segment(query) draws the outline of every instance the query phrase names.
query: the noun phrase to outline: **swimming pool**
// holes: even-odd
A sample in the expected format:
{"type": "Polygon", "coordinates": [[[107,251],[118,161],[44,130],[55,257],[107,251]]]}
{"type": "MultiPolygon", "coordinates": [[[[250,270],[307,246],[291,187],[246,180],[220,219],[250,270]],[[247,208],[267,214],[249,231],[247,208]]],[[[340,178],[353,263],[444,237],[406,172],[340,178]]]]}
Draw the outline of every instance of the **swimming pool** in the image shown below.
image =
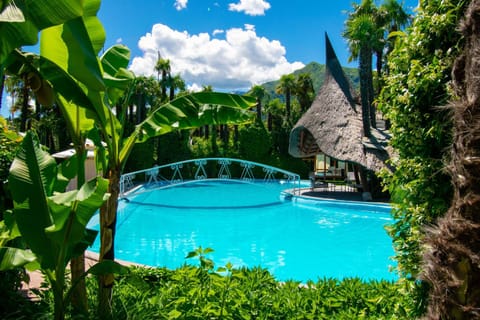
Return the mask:
{"type": "MultiPolygon", "coordinates": [[[[176,268],[187,262],[184,257],[199,246],[213,248],[214,252],[209,256],[219,267],[229,262],[236,266],[261,266],[268,269],[278,280],[293,280],[304,281],[327,277],[359,277],[365,279],[396,279],[394,273],[389,272],[390,258],[393,254],[391,241],[383,227],[391,222],[389,205],[304,199],[296,197],[287,200],[281,193],[285,186],[278,183],[247,183],[231,181],[202,180],[165,188],[139,189],[125,200],[120,200],[119,204],[115,245],[117,258],[151,266],[165,266],[169,268],[176,268]]],[[[98,217],[94,217],[88,226],[98,230],[98,217]]],[[[99,238],[91,250],[98,252],[99,238]]]]}

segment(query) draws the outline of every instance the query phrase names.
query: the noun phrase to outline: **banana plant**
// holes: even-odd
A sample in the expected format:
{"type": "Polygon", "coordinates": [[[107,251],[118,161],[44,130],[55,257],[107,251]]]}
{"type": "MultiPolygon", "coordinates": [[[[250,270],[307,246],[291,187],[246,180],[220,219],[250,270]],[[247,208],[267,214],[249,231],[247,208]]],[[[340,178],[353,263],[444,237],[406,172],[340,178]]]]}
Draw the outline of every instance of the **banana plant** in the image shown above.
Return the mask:
{"type": "MultiPolygon", "coordinates": [[[[120,174],[135,144],[143,142],[150,138],[176,130],[195,128],[209,124],[231,124],[252,120],[252,113],[248,110],[256,104],[254,98],[222,93],[196,93],[180,97],[155,109],[142,123],[138,124],[131,135],[124,138],[124,125],[121,120],[126,118],[121,112],[116,113],[112,110],[122,96],[130,94],[131,84],[134,77],[127,69],[130,58],[130,51],[125,46],[117,45],[109,49],[99,58],[97,68],[93,62],[83,71],[89,74],[89,78],[79,75],[73,75],[69,72],[72,59],[63,58],[79,51],[68,49],[80,46],[77,42],[85,36],[97,35],[85,25],[85,30],[79,21],[74,20],[66,23],[63,28],[77,29],[77,37],[62,37],[63,32],[46,30],[42,35],[40,65],[39,71],[50,83],[56,91],[57,100],[67,118],[76,123],[85,130],[90,130],[94,123],[100,134],[97,140],[97,145],[101,151],[100,137],[106,144],[105,157],[102,167],[103,174],[110,182],[108,191],[112,196],[100,210],[100,231],[101,239],[100,260],[114,260],[114,244],[117,204],[119,193],[120,174]],[[59,48],[65,51],[59,55],[59,48]]],[[[112,287],[114,279],[113,274],[100,277],[99,314],[108,317],[111,312],[112,287]]],[[[120,107],[117,111],[127,109],[120,107]]]]}
{"type": "MultiPolygon", "coordinates": [[[[70,294],[74,285],[67,290],[65,279],[65,272],[68,261],[73,257],[82,253],[94,240],[97,232],[86,228],[88,222],[98,209],[108,198],[108,180],[98,177],[87,182],[80,189],[67,192],[56,192],[56,188],[64,189],[64,184],[58,181],[59,170],[53,157],[41,148],[38,138],[33,132],[28,132],[22,142],[16,157],[13,162],[9,174],[9,184],[14,202],[13,216],[23,240],[34,255],[40,267],[50,283],[54,298],[54,319],[64,319],[66,307],[70,298],[70,294]]],[[[96,266],[93,271],[98,273],[102,266],[96,266]]]]}
{"type": "MultiPolygon", "coordinates": [[[[106,51],[100,58],[96,57],[103,44],[104,38],[103,29],[93,14],[90,18],[81,17],[72,19],[62,24],[42,31],[39,56],[14,50],[10,58],[14,61],[8,65],[15,72],[28,71],[42,79],[42,88],[51,89],[55,102],[61,107],[63,115],[71,125],[72,131],[81,134],[96,128],[99,133],[96,140],[99,151],[103,150],[100,139],[106,143],[105,153],[101,168],[104,178],[109,180],[107,191],[111,196],[100,209],[101,235],[100,260],[114,260],[114,243],[117,203],[120,175],[134,145],[153,137],[177,130],[194,128],[209,124],[230,124],[251,121],[253,114],[248,110],[256,104],[254,98],[222,93],[196,93],[180,97],[156,108],[142,123],[138,124],[133,133],[125,139],[122,120],[126,117],[113,111],[121,96],[128,95],[134,74],[127,70],[131,52],[125,46],[117,45],[106,51]]],[[[101,316],[108,316],[111,311],[103,309],[111,306],[111,288],[113,284],[113,273],[100,278],[99,312],[101,316]]],[[[94,8],[99,5],[99,0],[85,0],[84,5],[89,13],[96,12],[94,8]]]]}

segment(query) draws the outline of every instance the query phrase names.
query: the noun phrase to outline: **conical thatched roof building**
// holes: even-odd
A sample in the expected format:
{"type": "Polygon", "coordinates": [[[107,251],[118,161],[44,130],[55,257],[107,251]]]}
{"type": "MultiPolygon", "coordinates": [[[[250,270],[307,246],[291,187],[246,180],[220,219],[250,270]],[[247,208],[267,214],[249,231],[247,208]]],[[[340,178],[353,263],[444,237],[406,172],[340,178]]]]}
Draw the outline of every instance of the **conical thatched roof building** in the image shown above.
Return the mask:
{"type": "Polygon", "coordinates": [[[314,102],[297,123],[290,134],[289,152],[292,156],[302,158],[310,157],[323,153],[338,160],[359,165],[373,171],[377,171],[385,167],[385,160],[389,158],[386,148],[389,137],[385,132],[372,128],[372,138],[363,137],[361,105],[357,104],[354,92],[350,83],[347,79],[326,34],[326,74],[325,81],[320,89],[314,102]]]}

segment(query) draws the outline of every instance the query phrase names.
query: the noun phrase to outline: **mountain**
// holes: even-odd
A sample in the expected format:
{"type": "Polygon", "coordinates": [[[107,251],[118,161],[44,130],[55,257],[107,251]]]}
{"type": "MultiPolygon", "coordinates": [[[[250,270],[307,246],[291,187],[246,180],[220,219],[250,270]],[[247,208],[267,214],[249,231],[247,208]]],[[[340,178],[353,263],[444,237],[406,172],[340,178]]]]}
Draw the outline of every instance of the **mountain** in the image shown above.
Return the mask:
{"type": "MultiPolygon", "coordinates": [[[[312,79],[315,92],[317,92],[323,83],[325,76],[325,65],[315,62],[311,62],[304,67],[293,72],[294,76],[295,75],[306,73],[310,74],[312,79]]],[[[358,69],[352,68],[343,67],[344,72],[353,85],[354,89],[359,90],[359,80],[358,69]]],[[[275,89],[279,82],[279,80],[263,83],[262,85],[266,90],[271,99],[280,98],[280,95],[275,93],[275,89]]]]}

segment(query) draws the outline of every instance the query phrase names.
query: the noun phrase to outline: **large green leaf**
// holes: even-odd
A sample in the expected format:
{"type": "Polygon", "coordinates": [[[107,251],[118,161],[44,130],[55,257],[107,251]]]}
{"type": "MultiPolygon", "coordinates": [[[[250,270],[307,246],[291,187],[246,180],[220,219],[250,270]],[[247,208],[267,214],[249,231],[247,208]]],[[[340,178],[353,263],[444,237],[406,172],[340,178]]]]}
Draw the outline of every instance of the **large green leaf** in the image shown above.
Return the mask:
{"type": "Polygon", "coordinates": [[[20,267],[30,263],[36,260],[35,255],[29,251],[20,248],[10,247],[7,245],[14,239],[20,236],[18,229],[14,221],[12,221],[11,212],[5,212],[5,220],[0,221],[0,271],[12,269],[16,267],[20,267]]]}
{"type": "Polygon", "coordinates": [[[252,120],[254,115],[249,109],[256,105],[255,97],[243,96],[232,94],[213,92],[201,92],[180,97],[165,104],[160,107],[152,113],[140,124],[136,128],[130,137],[125,141],[120,156],[121,162],[125,161],[136,142],[143,142],[152,137],[161,135],[176,130],[195,128],[205,125],[216,124],[235,124],[247,122],[252,120]]]}
{"type": "Polygon", "coordinates": [[[107,92],[110,104],[111,105],[115,105],[120,97],[122,96],[132,81],[136,77],[133,73],[127,69],[130,59],[130,50],[124,45],[117,44],[111,47],[104,53],[100,59],[104,72],[104,80],[107,87],[107,92]]]}
{"type": "Polygon", "coordinates": [[[0,22],[0,66],[4,62],[8,55],[16,48],[26,45],[35,45],[38,41],[38,34],[40,30],[56,25],[60,24],[71,19],[81,16],[83,12],[82,0],[15,0],[15,3],[22,13],[25,19],[25,22],[0,22]]]}
{"type": "Polygon", "coordinates": [[[7,247],[0,247],[0,271],[9,270],[18,267],[22,267],[26,265],[35,261],[37,257],[30,251],[17,248],[7,247]]]}
{"type": "Polygon", "coordinates": [[[74,78],[66,71],[50,60],[42,56],[37,55],[33,53],[26,53],[15,50],[8,59],[9,63],[6,68],[13,74],[19,74],[27,70],[33,70],[41,75],[41,78],[47,80],[54,90],[57,97],[57,102],[61,108],[69,110],[62,110],[62,114],[66,119],[68,123],[74,123],[77,129],[76,132],[86,132],[92,128],[95,121],[101,123],[101,119],[97,118],[97,113],[93,104],[78,81],[74,78]],[[77,106],[81,106],[81,110],[77,110],[77,106]]]}
{"type": "Polygon", "coordinates": [[[18,153],[11,166],[9,177],[9,183],[14,203],[14,212],[16,221],[23,238],[29,247],[39,258],[41,265],[46,268],[54,268],[56,261],[55,253],[52,249],[52,241],[46,237],[44,229],[52,225],[52,222],[47,203],[47,197],[52,194],[54,186],[54,181],[56,177],[56,162],[49,154],[41,149],[37,136],[31,132],[27,132],[20,146],[18,153]]]}
{"type": "MultiPolygon", "coordinates": [[[[79,17],[68,21],[61,25],[55,26],[42,31],[40,45],[40,54],[56,64],[90,89],[101,91],[105,89],[102,74],[97,57],[97,53],[94,47],[92,37],[95,37],[97,42],[104,42],[105,35],[101,24],[93,24],[89,27],[93,28],[88,31],[84,17],[79,17]]],[[[87,0],[86,3],[93,1],[97,0],[87,0]]]]}
{"type": "Polygon", "coordinates": [[[105,260],[101,262],[99,262],[94,265],[89,269],[88,269],[87,273],[94,275],[103,275],[112,273],[121,275],[124,274],[128,274],[129,270],[129,268],[111,260],[105,260]]]}
{"type": "Polygon", "coordinates": [[[86,226],[91,218],[108,197],[106,193],[108,186],[108,180],[98,177],[84,184],[81,189],[55,195],[49,198],[49,204],[53,221],[53,225],[46,229],[48,236],[59,246],[66,245],[72,250],[74,246],[85,238],[86,234],[86,226]]]}

